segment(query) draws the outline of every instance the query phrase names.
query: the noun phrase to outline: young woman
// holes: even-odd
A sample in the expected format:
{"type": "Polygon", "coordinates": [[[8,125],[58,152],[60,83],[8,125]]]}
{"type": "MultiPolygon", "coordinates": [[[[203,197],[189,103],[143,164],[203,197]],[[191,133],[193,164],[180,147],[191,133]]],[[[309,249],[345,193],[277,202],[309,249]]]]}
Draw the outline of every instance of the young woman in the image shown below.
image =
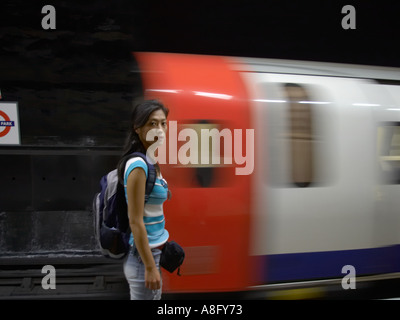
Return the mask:
{"type": "MultiPolygon", "coordinates": [[[[124,272],[130,288],[130,296],[132,300],[156,300],[161,299],[162,278],[159,264],[162,246],[168,239],[169,235],[165,227],[165,220],[163,210],[163,203],[168,197],[168,187],[161,174],[158,164],[154,165],[157,172],[157,176],[154,187],[146,204],[144,200],[146,179],[148,174],[148,169],[145,161],[139,157],[135,157],[128,160],[125,165],[120,166],[119,172],[124,183],[128,207],[129,222],[132,234],[130,239],[131,249],[124,264],[124,272]]],[[[130,130],[125,148],[124,156],[134,152],[140,152],[145,154],[150,145],[160,139],[164,139],[167,131],[167,118],[169,110],[160,102],[156,100],[146,100],[135,107],[132,113],[130,130]],[[153,129],[157,130],[157,136],[150,141],[146,140],[148,132],[153,129]]]]}

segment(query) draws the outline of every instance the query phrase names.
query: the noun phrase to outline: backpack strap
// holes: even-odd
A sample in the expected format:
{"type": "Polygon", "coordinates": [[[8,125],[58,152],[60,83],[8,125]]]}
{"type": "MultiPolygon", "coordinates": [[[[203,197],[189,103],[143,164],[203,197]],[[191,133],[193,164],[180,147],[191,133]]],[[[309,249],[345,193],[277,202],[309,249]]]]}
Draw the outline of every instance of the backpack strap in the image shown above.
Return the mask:
{"type": "Polygon", "coordinates": [[[148,162],[147,159],[146,155],[140,152],[135,152],[131,154],[130,153],[129,158],[136,157],[141,157],[145,162],[148,168],[148,175],[146,180],[145,193],[145,203],[147,203],[150,195],[154,187],[155,182],[157,174],[154,165],[148,162]]]}

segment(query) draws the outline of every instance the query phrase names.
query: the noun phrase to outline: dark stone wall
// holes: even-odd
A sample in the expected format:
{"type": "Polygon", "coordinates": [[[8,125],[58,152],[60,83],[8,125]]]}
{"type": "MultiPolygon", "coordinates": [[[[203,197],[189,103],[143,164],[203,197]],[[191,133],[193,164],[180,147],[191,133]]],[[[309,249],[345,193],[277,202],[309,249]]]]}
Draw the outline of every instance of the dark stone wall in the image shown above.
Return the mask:
{"type": "Polygon", "coordinates": [[[94,194],[99,191],[99,179],[116,166],[125,137],[133,101],[141,95],[140,73],[131,53],[134,49],[135,38],[130,19],[135,19],[137,10],[131,10],[126,1],[54,1],[47,3],[17,0],[2,2],[0,25],[0,80],[1,102],[12,101],[18,103],[21,139],[21,146],[0,146],[0,163],[2,182],[0,188],[0,257],[9,257],[41,254],[96,254],[97,247],[94,238],[91,207],[94,194]],[[40,11],[45,4],[52,4],[56,9],[56,30],[43,30],[40,23],[45,15],[40,11]]]}

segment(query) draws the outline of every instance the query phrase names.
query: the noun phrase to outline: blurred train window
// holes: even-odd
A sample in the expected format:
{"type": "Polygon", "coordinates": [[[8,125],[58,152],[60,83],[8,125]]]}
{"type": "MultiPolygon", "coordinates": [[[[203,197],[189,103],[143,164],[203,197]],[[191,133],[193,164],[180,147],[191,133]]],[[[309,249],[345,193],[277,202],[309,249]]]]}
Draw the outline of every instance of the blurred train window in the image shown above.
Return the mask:
{"type": "Polygon", "coordinates": [[[288,134],[287,136],[290,142],[291,181],[298,187],[308,187],[314,182],[314,159],[313,155],[314,151],[313,119],[312,108],[307,92],[304,87],[293,83],[287,83],[283,86],[289,102],[289,108],[288,115],[289,119],[288,134]]]}
{"type": "Polygon", "coordinates": [[[193,120],[179,125],[180,132],[186,129],[196,133],[196,139],[188,139],[184,141],[178,141],[178,151],[182,152],[182,146],[191,147],[185,153],[185,158],[187,157],[194,161],[194,163],[189,162],[184,164],[180,163],[176,166],[180,169],[180,175],[187,178],[186,182],[182,181],[184,187],[195,187],[208,188],[223,187],[230,184],[228,171],[234,171],[234,166],[224,164],[225,146],[232,145],[231,131],[223,129],[227,128],[225,121],[208,119],[202,119],[200,120],[193,120]],[[204,156],[203,143],[208,149],[208,159],[204,156]],[[204,137],[208,142],[203,141],[202,130],[205,130],[206,133],[204,137]],[[191,154],[194,150],[198,152],[191,154]]]}
{"type": "Polygon", "coordinates": [[[400,122],[385,122],[378,125],[377,132],[377,147],[379,166],[383,179],[384,184],[400,184],[400,122]]]}
{"type": "Polygon", "coordinates": [[[195,175],[195,180],[197,185],[203,188],[211,187],[214,183],[215,175],[215,168],[212,164],[212,160],[211,159],[213,150],[212,149],[212,143],[213,142],[209,141],[209,165],[201,164],[201,129],[206,129],[210,130],[219,127],[208,120],[199,120],[197,124],[192,124],[192,129],[196,130],[199,142],[198,147],[198,165],[194,166],[195,175]]]}

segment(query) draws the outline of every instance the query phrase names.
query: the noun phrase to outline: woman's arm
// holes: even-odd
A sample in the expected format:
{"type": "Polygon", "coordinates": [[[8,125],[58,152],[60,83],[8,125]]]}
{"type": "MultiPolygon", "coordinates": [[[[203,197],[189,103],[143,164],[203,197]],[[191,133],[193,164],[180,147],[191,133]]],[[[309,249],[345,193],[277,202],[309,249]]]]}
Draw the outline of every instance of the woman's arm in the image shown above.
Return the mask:
{"type": "Polygon", "coordinates": [[[135,245],[145,266],[145,286],[150,289],[155,290],[161,288],[161,278],[160,273],[155,263],[149,244],[145,227],[143,220],[144,204],[145,190],[146,178],[145,171],[141,168],[135,168],[129,175],[127,181],[128,212],[130,228],[134,237],[135,245]]]}

